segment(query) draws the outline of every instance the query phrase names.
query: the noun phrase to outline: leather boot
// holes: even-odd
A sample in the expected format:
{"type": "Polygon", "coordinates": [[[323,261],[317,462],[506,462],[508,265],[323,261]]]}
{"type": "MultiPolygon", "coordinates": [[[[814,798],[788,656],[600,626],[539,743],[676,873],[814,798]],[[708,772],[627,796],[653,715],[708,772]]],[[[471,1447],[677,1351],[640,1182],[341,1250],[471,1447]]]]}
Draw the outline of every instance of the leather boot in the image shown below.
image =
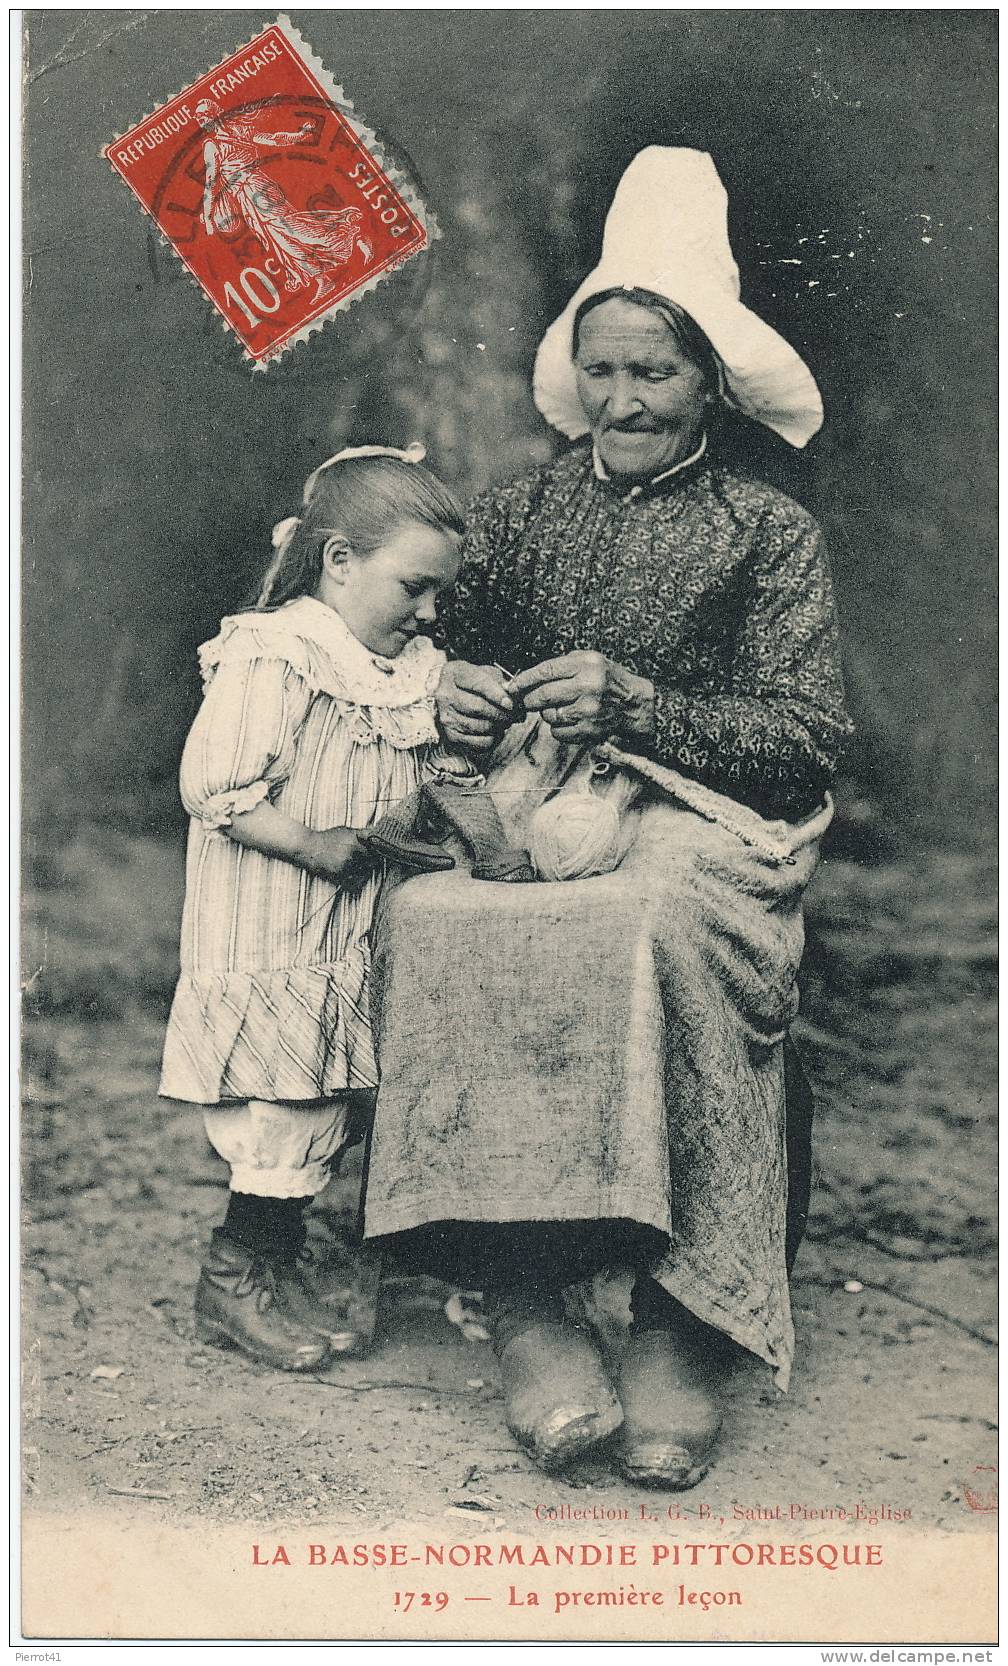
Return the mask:
{"type": "Polygon", "coordinates": [[[278,1271],[279,1295],[283,1308],[299,1325],[325,1339],[334,1354],[361,1356],[369,1349],[374,1334],[378,1293],[382,1270],[382,1256],[369,1246],[363,1244],[350,1255],[337,1260],[325,1254],[323,1247],[307,1237],[295,1260],[278,1271]]]}
{"type": "Polygon", "coordinates": [[[722,1335],[699,1321],[682,1306],[666,1296],[664,1313],[652,1302],[646,1319],[634,1321],[621,1364],[617,1388],[625,1419],[618,1444],[617,1465],[624,1478],[637,1484],[677,1491],[695,1486],[705,1475],[721,1428],[724,1385],[728,1368],[727,1350],[722,1335]]]}
{"type": "Polygon", "coordinates": [[[204,1260],[195,1298],[196,1334],[201,1341],[233,1347],[262,1364],[293,1372],[317,1370],[328,1361],[331,1348],[323,1336],[301,1324],[286,1310],[280,1298],[277,1270],[272,1262],[233,1243],[217,1228],[212,1234],[211,1245],[204,1260]]]}

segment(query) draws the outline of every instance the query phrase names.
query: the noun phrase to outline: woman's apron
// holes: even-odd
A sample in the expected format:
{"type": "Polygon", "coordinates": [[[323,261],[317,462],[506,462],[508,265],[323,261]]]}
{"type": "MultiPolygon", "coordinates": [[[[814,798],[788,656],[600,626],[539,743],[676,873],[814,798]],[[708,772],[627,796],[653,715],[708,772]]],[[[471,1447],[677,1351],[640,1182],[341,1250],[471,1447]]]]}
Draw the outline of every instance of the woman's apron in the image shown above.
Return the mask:
{"type": "Polygon", "coordinates": [[[381,1076],[367,1184],[365,1231],[370,1238],[442,1221],[628,1220],[658,1229],[669,1247],[651,1270],[672,1296],[768,1363],[784,1389],[794,1353],[785,1254],[787,1187],[783,1042],[798,1005],[797,976],[804,940],[801,900],[833,811],[830,803],[798,826],[772,821],[650,762],[606,747],[589,753],[557,745],[542,725],[511,732],[487,779],[509,835],[524,844],[530,814],[554,789],[583,791],[600,750],[612,771],[600,784],[621,806],[625,854],[616,871],[581,881],[511,885],[474,881],[464,866],[387,887],[373,929],[371,1005],[381,1076]]]}

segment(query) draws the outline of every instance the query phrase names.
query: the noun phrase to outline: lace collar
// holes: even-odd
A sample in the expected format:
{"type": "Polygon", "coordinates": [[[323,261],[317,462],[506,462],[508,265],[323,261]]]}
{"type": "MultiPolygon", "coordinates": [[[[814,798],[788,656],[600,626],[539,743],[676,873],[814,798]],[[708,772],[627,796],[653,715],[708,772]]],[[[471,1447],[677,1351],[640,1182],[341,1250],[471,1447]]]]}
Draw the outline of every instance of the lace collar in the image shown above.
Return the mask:
{"type": "Polygon", "coordinates": [[[336,611],[313,597],[302,596],[273,611],[251,611],[224,618],[218,637],[200,647],[200,662],[205,682],[209,682],[220,663],[261,658],[285,658],[314,688],[353,704],[392,708],[406,706],[431,697],[446,659],[426,635],[414,637],[394,659],[375,654],[356,638],[336,611]]]}

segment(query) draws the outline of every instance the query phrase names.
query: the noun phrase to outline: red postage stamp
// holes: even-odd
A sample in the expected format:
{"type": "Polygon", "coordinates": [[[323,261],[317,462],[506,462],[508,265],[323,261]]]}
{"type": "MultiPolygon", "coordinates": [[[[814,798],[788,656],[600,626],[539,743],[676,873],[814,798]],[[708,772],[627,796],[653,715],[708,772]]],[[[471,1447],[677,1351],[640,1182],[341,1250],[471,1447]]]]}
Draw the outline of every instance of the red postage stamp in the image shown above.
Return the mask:
{"type": "Polygon", "coordinates": [[[258,368],[262,369],[429,244],[437,229],[416,188],[385,152],[288,19],[281,16],[274,25],[108,146],[103,154],[132,190],[258,368]]]}

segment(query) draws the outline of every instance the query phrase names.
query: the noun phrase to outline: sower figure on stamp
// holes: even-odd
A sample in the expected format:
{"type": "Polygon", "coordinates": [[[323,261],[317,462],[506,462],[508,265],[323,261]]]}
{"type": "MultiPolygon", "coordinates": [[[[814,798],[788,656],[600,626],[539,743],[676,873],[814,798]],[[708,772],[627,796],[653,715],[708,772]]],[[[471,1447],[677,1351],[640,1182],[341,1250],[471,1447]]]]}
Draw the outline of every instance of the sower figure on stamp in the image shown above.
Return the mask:
{"type": "Polygon", "coordinates": [[[259,148],[295,145],[312,131],[310,122],[293,132],[265,132],[250,116],[224,115],[214,99],[201,99],[195,107],[195,114],[208,135],[203,150],[205,177],[202,221],[207,235],[234,231],[243,220],[283,271],[286,290],[294,291],[315,280],[317,285],[313,300],[320,300],[335,287],[331,270],[346,265],[357,247],[366,264],[373,258],[370,244],[359,234],[363,215],[359,208],[303,210],[294,207],[277,181],[266,172],[258,156],[259,148]]]}
{"type": "Polygon", "coordinates": [[[511,724],[536,720],[559,779],[599,748],[644,783],[622,859],[612,872],[551,886],[479,886],[460,873],[419,877],[384,897],[374,935],[372,1003],[381,1079],[366,1197],[367,1235],[389,1238],[406,1260],[486,1290],[511,1430],[544,1467],[558,1467],[614,1436],[614,1459],[627,1478],[676,1490],[703,1476],[718,1436],[730,1343],[763,1359],[786,1388],[795,1344],[787,1288],[808,1185],[807,1092],[788,1040],[803,942],[801,899],[832,812],[826,790],[848,734],[827,557],[813,518],[777,490],[730,472],[718,459],[717,415],[723,401],[801,447],[821,426],[822,401],[799,354],[741,303],[722,186],[709,155],[654,147],[639,154],[622,179],[607,222],[601,261],[545,336],[535,365],[534,398],[545,417],[575,443],[552,464],[480,498],[470,516],[459,583],[445,621],[452,654],[437,691],[441,733],[489,769],[511,724]],[[564,1288],[609,1266],[632,1278],[632,1324],[619,1360],[605,1361],[591,1332],[571,1320],[564,1288]],[[807,1125],[797,1137],[786,1121],[786,1077],[807,1125]]]}

